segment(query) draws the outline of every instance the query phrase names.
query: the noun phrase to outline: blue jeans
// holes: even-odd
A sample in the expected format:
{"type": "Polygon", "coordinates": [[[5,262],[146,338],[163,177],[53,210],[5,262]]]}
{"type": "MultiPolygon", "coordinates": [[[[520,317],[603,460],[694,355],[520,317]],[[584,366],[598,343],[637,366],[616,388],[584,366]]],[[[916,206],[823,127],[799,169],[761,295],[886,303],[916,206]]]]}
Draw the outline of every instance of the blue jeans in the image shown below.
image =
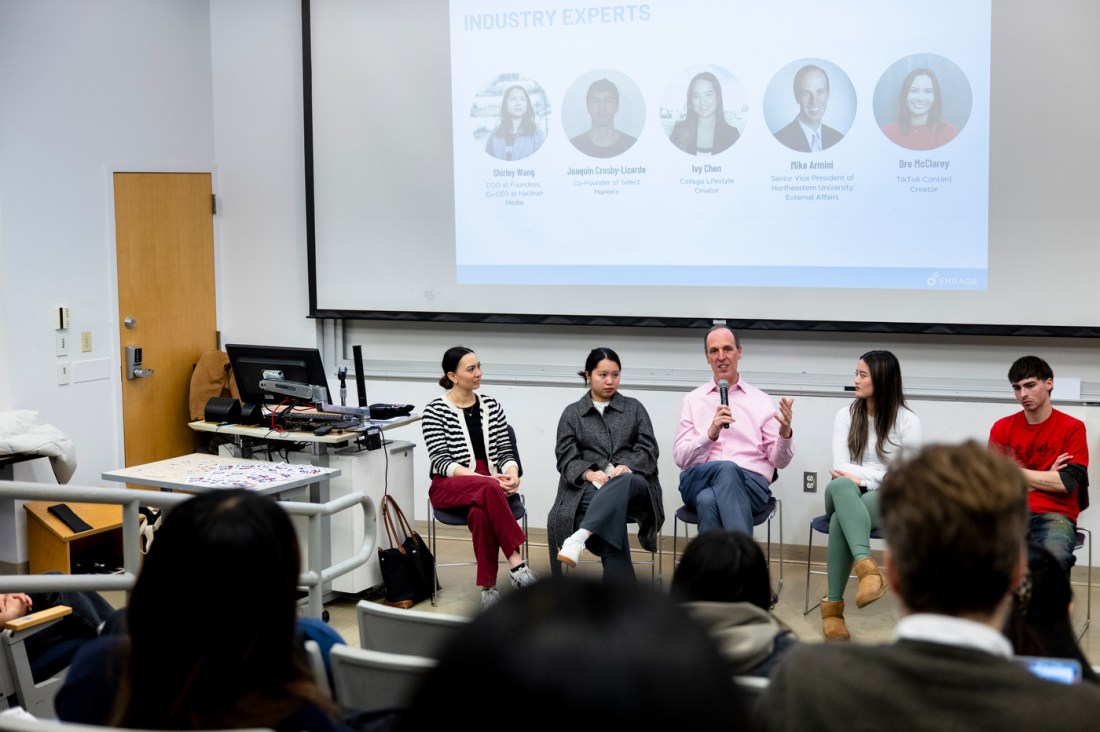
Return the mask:
{"type": "Polygon", "coordinates": [[[1074,521],[1063,515],[1055,513],[1031,513],[1027,530],[1027,538],[1028,542],[1042,547],[1051,553],[1069,573],[1075,562],[1074,552],[1076,537],[1076,525],[1074,521]]]}
{"type": "Polygon", "coordinates": [[[731,461],[711,461],[691,468],[681,473],[679,490],[686,505],[695,509],[699,519],[698,529],[699,533],[718,528],[751,536],[753,527],[752,515],[763,510],[772,496],[768,481],[761,475],[743,469],[731,461]]]}

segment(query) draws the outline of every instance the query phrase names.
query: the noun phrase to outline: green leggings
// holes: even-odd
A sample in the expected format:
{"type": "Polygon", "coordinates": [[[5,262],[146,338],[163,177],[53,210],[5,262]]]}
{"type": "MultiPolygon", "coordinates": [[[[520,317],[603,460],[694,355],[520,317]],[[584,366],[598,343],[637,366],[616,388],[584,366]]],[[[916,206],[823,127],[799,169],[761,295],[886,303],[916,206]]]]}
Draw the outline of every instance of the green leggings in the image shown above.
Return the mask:
{"type": "Polygon", "coordinates": [[[835,478],[825,488],[825,501],[826,513],[830,518],[827,560],[828,588],[827,600],[841,601],[854,562],[870,557],[870,531],[878,524],[878,491],[860,492],[860,488],[848,478],[835,478]]]}

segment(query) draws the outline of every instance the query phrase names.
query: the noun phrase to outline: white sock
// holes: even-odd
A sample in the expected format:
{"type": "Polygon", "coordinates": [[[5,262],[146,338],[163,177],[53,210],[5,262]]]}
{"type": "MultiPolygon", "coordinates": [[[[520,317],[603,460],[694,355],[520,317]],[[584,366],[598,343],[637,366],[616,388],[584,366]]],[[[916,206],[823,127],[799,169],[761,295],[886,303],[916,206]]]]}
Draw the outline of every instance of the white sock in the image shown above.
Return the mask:
{"type": "Polygon", "coordinates": [[[592,535],[592,532],[583,528],[579,529],[570,536],[569,539],[575,539],[579,541],[583,544],[586,543],[587,539],[592,535]]]}

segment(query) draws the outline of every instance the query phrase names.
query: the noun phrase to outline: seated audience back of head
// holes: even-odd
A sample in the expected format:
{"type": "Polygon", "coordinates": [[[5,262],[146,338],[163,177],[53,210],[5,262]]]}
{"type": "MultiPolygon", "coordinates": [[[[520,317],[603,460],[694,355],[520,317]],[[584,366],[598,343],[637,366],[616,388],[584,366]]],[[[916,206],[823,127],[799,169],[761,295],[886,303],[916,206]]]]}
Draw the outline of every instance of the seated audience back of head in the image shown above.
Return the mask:
{"type": "Polygon", "coordinates": [[[733,674],[768,676],[783,654],[797,643],[790,631],[781,625],[770,613],[771,593],[769,572],[763,552],[751,537],[722,531],[710,531],[699,535],[686,549],[672,581],[671,590],[673,599],[682,603],[685,610],[710,633],[733,674]]]}
{"type": "Polygon", "coordinates": [[[300,652],[296,634],[297,581],[300,562],[298,545],[290,519],[273,500],[244,491],[232,490],[200,495],[173,509],[165,519],[138,578],[127,609],[128,637],[99,638],[79,653],[55,704],[60,718],[66,721],[150,729],[210,729],[240,727],[266,727],[285,732],[326,731],[340,728],[300,652]]]}
{"type": "Polygon", "coordinates": [[[1011,659],[1011,646],[1001,633],[1012,590],[1023,574],[1024,538],[1027,519],[1027,489],[1021,471],[1010,461],[972,442],[959,446],[932,446],[896,466],[885,476],[879,508],[888,548],[886,566],[888,578],[897,591],[902,612],[893,643],[875,646],[847,644],[804,645],[791,652],[778,667],[757,710],[760,729],[888,728],[893,729],[1092,730],[1100,716],[1100,690],[1091,684],[1066,685],[1040,679],[1011,659]]]}
{"type": "Polygon", "coordinates": [[[1049,552],[1037,545],[1028,544],[1028,575],[1013,596],[1012,609],[1005,627],[1005,634],[1012,643],[1015,655],[1073,659],[1081,662],[1083,679],[1096,683],[1100,682],[1077,642],[1070,619],[1073,594],[1069,578],[1058,560],[1049,552]]]}
{"type": "Polygon", "coordinates": [[[545,581],[505,596],[501,602],[475,618],[471,625],[442,650],[439,664],[429,673],[410,706],[406,729],[414,730],[492,726],[497,706],[510,710],[506,726],[527,730],[612,729],[694,729],[721,720],[726,727],[739,728],[747,719],[728,672],[706,634],[666,597],[650,587],[567,578],[545,581]]]}

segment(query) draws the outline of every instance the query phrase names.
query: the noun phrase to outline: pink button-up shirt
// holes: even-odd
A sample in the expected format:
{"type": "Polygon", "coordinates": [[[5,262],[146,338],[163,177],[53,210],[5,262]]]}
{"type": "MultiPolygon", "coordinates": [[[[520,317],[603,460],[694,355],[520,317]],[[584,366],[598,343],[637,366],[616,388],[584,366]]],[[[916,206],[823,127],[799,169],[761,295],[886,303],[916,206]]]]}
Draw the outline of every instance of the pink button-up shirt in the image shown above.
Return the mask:
{"type": "Polygon", "coordinates": [[[721,460],[732,461],[743,469],[757,473],[770,482],[774,471],[788,466],[794,454],[794,440],[779,437],[779,424],[775,417],[776,407],[770,396],[739,378],[737,383],[729,386],[729,405],[734,421],[727,429],[721,429],[717,440],[711,441],[707,433],[720,402],[719,390],[713,379],[684,396],[673,452],[676,463],[683,471],[706,462],[721,460]]]}

